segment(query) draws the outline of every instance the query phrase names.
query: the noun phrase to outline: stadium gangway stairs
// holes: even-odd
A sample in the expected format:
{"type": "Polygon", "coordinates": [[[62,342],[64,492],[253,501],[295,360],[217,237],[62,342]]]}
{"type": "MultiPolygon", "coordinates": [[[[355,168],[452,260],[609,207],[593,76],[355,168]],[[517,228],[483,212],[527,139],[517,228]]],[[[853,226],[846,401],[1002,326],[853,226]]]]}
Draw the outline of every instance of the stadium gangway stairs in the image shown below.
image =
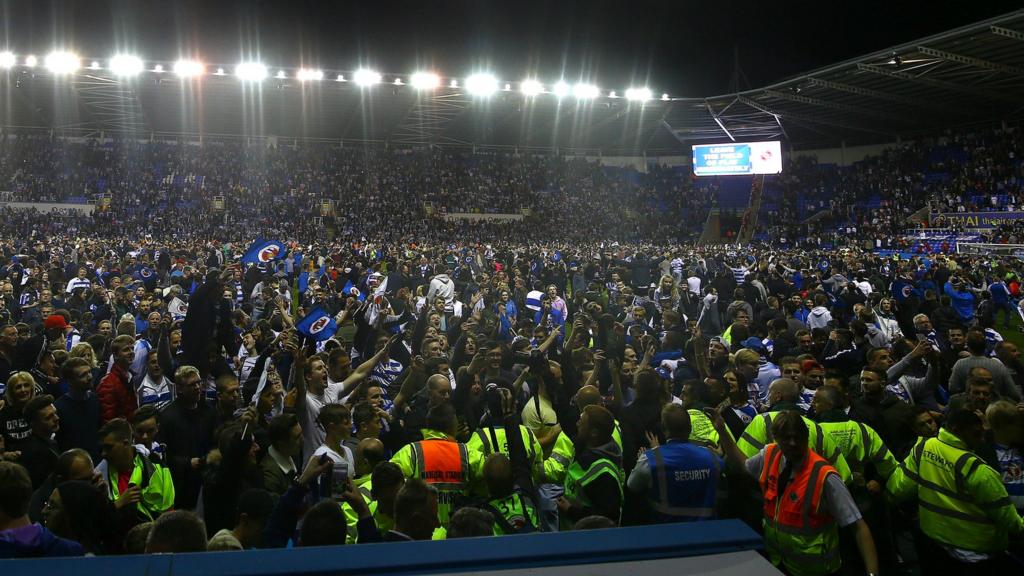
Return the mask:
{"type": "Polygon", "coordinates": [[[738,519],[596,530],[438,541],[368,544],[351,546],[150,555],[11,560],[0,561],[0,573],[7,575],[42,574],[74,574],[78,576],[142,575],[151,576],[191,576],[204,575],[255,576],[348,574],[352,575],[473,574],[493,572],[508,576],[523,574],[534,576],[601,575],[660,576],[670,574],[763,575],[780,573],[755,551],[762,547],[762,538],[738,519]]]}

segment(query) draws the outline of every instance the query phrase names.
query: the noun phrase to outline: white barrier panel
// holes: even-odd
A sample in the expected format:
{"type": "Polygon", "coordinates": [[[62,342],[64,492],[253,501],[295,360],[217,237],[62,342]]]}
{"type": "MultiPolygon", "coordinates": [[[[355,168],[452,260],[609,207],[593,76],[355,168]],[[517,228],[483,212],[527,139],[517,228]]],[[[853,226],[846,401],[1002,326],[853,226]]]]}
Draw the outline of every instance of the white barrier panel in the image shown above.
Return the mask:
{"type": "Polygon", "coordinates": [[[480,220],[503,221],[518,221],[524,219],[524,215],[520,214],[492,213],[445,213],[444,218],[448,220],[480,220]]]}
{"type": "Polygon", "coordinates": [[[0,207],[18,210],[25,210],[34,209],[40,212],[65,211],[74,211],[86,214],[92,214],[95,209],[95,205],[89,204],[83,204],[31,202],[0,202],[0,207]]]}
{"type": "Polygon", "coordinates": [[[972,243],[958,242],[956,248],[958,253],[965,254],[973,254],[984,255],[988,254],[997,255],[1007,255],[1019,258],[1024,258],[1024,244],[1004,244],[982,243],[972,243]]]}

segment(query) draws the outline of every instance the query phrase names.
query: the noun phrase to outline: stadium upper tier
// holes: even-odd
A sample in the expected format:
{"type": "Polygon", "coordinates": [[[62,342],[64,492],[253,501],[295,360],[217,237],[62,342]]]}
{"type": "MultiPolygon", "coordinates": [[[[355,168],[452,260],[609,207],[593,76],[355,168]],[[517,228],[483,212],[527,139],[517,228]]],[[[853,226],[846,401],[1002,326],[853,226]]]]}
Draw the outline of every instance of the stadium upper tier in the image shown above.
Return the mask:
{"type": "MultiPolygon", "coordinates": [[[[76,224],[86,230],[90,222],[101,222],[100,232],[183,234],[194,226],[217,235],[249,227],[276,229],[297,238],[316,237],[321,229],[367,237],[468,233],[481,239],[510,234],[567,239],[685,241],[698,235],[713,205],[737,221],[750,202],[751,177],[694,178],[686,166],[649,166],[646,171],[602,165],[596,161],[559,156],[431,149],[307,146],[248,146],[236,141],[189,144],[73,141],[23,135],[0,140],[0,188],[6,201],[96,203],[109,196],[109,210],[76,224]],[[443,213],[526,214],[522,222],[502,225],[443,221],[443,213]],[[223,198],[224,213],[215,210],[214,198],[223,198]],[[333,204],[333,215],[322,211],[325,200],[333,204]]],[[[766,178],[759,216],[760,239],[824,235],[853,227],[866,235],[891,236],[909,227],[907,217],[930,202],[938,212],[1012,209],[1022,204],[1024,140],[1019,130],[982,130],[952,134],[893,147],[847,167],[819,163],[812,157],[788,158],[783,175],[766,178]]]]}

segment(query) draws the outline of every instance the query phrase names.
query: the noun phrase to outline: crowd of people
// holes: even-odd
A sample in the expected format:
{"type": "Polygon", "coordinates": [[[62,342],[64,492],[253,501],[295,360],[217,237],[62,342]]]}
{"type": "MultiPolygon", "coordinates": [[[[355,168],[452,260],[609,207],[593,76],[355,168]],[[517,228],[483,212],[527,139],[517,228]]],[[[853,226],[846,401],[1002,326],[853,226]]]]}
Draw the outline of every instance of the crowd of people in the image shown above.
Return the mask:
{"type": "Polygon", "coordinates": [[[1022,266],[1018,260],[979,256],[891,259],[858,250],[816,251],[610,244],[552,245],[331,242],[293,244],[275,261],[246,264],[245,244],[80,237],[76,243],[44,241],[48,230],[0,243],[0,381],[5,382],[0,419],[0,557],[270,548],[479,536],[737,517],[763,533],[769,559],[791,574],[892,573],[918,565],[924,574],[957,573],[1015,563],[1023,502],[1024,365],[1008,335],[1019,328],[1022,266]]]}
{"type": "Polygon", "coordinates": [[[926,205],[935,213],[991,211],[1014,211],[1024,202],[1024,140],[1019,129],[979,129],[973,131],[948,133],[890,147],[846,167],[820,163],[812,156],[797,156],[787,163],[786,170],[769,185],[774,193],[759,222],[774,238],[785,237],[791,241],[808,238],[837,245],[868,240],[881,242],[895,239],[916,225],[907,218],[926,205]]]}
{"type": "Polygon", "coordinates": [[[646,169],[607,167],[594,160],[545,154],[464,151],[433,148],[377,148],[315,144],[293,146],[216,141],[201,144],[122,141],[83,141],[25,135],[0,138],[0,201],[31,202],[96,202],[101,209],[91,216],[66,215],[60,223],[35,215],[21,215],[21,232],[40,227],[70,229],[91,235],[182,239],[195,236],[233,240],[241,230],[260,229],[264,235],[294,238],[306,243],[330,237],[329,230],[351,237],[387,241],[424,241],[517,239],[526,242],[540,230],[551,241],[575,241],[612,237],[625,241],[685,241],[698,236],[710,204],[711,192],[694,188],[692,175],[659,165],[646,169]],[[479,222],[445,219],[447,213],[524,214],[519,222],[479,222]]]}
{"type": "MultiPolygon", "coordinates": [[[[786,244],[692,246],[716,194],[677,169],[653,166],[646,172],[611,170],[581,159],[418,150],[314,149],[81,142],[19,137],[0,140],[0,177],[15,199],[46,202],[111,195],[95,212],[0,210],[0,558],[255,549],[484,536],[738,518],[764,535],[766,556],[787,574],[880,573],[962,574],[1019,566],[1024,503],[1024,369],[1018,348],[1024,267],[1016,257],[989,255],[881,256],[858,245],[825,249],[786,244]],[[445,212],[515,212],[526,207],[530,215],[514,223],[447,221],[445,212]],[[282,240],[283,250],[252,259],[253,237],[282,240]],[[222,191],[226,209],[216,209],[212,190],[222,191]]],[[[825,177],[809,160],[794,169],[786,193],[841,183],[833,213],[875,194],[887,199],[882,209],[856,215],[857,230],[891,238],[899,220],[936,191],[918,164],[927,147],[915,144],[825,177]]],[[[944,170],[1016,186],[1016,176],[1001,168],[978,172],[983,154],[971,153],[969,170],[944,170]]],[[[1013,157],[1016,140],[1007,136],[991,148],[1013,157]]],[[[775,238],[800,234],[769,220],[775,238]]]]}

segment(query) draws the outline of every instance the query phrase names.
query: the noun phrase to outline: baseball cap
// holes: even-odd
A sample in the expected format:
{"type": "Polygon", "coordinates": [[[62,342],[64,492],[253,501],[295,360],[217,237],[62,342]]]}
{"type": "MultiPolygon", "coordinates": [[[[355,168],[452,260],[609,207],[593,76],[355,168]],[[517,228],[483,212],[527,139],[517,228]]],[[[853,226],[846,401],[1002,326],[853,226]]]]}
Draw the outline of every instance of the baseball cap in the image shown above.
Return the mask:
{"type": "Polygon", "coordinates": [[[762,343],[761,339],[752,336],[742,341],[742,347],[751,349],[759,352],[763,352],[765,348],[764,344],[762,343]]]}
{"type": "Polygon", "coordinates": [[[47,317],[44,322],[44,328],[47,330],[54,329],[58,328],[63,330],[69,326],[66,321],[62,315],[55,314],[47,317]]]}

